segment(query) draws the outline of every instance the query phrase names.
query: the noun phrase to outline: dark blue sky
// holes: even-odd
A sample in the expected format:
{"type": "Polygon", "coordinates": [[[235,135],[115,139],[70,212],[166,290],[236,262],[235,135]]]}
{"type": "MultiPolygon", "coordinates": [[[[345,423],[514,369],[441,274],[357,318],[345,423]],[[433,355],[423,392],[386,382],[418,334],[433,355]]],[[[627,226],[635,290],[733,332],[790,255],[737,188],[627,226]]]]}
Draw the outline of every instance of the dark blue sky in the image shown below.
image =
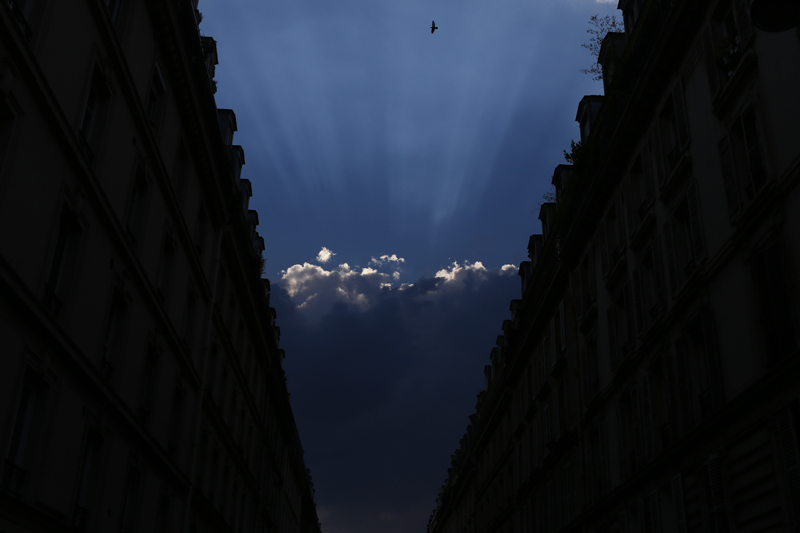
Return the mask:
{"type": "Polygon", "coordinates": [[[267,275],[272,281],[293,408],[317,491],[316,499],[324,530],[330,533],[422,532],[483,382],[482,369],[520,285],[515,268],[525,259],[528,235],[539,232],[538,205],[571,139],[579,137],[574,117],[582,95],[602,93],[602,85],[579,71],[594,60],[580,44],[588,41],[588,18],[594,14],[616,14],[616,4],[586,0],[201,0],[202,32],[218,40],[217,105],[237,112],[238,130],[234,143],[244,146],[246,162],[242,175],[253,182],[252,208],[257,209],[266,246],[267,275]],[[431,19],[440,28],[431,36],[431,19]]]}

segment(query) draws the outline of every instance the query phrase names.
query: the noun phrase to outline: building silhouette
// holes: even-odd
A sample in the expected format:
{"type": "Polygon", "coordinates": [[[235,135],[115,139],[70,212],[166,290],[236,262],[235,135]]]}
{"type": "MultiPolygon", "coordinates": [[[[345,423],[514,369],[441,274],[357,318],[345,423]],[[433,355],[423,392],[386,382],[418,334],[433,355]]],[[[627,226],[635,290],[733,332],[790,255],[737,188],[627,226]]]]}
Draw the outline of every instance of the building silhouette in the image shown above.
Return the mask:
{"type": "Polygon", "coordinates": [[[581,141],[570,154],[574,165],[558,165],[553,176],[557,202],[540,205],[541,234],[529,238],[529,261],[521,263],[522,297],[511,302],[511,319],[505,321],[486,370],[486,386],[457,449],[427,528],[429,533],[542,532],[752,532],[800,530],[800,352],[798,348],[800,257],[800,99],[800,32],[765,33],[752,27],[746,0],[620,0],[626,32],[606,35],[600,53],[605,96],[585,96],[577,107],[581,141]]]}
{"type": "Polygon", "coordinates": [[[288,398],[268,280],[262,278],[264,241],[257,233],[258,213],[248,208],[252,183],[241,176],[245,152],[232,141],[237,128],[235,114],[214,104],[216,43],[200,34],[197,0],[10,0],[0,2],[0,423],[0,530],[5,532],[60,531],[145,531],[319,533],[311,483],[288,398]]]}

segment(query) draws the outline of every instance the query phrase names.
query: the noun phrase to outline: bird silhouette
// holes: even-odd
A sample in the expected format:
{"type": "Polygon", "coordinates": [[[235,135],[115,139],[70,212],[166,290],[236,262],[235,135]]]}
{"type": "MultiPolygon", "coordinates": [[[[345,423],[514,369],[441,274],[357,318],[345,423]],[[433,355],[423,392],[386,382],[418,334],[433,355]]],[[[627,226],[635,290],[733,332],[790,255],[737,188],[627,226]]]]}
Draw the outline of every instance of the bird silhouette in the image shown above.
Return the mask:
{"type": "Polygon", "coordinates": [[[432,35],[436,29],[438,29],[437,25],[436,27],[435,25],[435,21],[432,21],[431,30],[432,35]]]}

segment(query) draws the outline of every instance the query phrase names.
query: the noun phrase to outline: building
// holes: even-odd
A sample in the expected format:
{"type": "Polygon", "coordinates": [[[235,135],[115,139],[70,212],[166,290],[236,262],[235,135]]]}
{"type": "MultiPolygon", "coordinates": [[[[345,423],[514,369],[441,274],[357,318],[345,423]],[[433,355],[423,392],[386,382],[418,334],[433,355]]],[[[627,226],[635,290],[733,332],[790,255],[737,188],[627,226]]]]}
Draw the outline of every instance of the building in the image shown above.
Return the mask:
{"type": "Polygon", "coordinates": [[[541,205],[542,235],[533,235],[528,245],[530,260],[521,264],[522,298],[514,301],[485,371],[487,383],[451,465],[427,528],[429,533],[605,532],[800,531],[800,350],[798,346],[800,319],[800,131],[800,30],[768,33],[753,28],[745,0],[620,0],[626,32],[606,36],[600,53],[605,95],[584,97],[577,108],[581,142],[572,153],[573,165],[559,165],[552,176],[558,201],[541,205]]]}
{"type": "Polygon", "coordinates": [[[264,240],[257,233],[258,215],[248,207],[252,183],[241,176],[245,152],[232,142],[237,123],[234,111],[216,108],[214,70],[217,61],[215,40],[200,35],[197,0],[8,0],[0,3],[0,241],[0,450],[3,456],[0,484],[0,530],[7,532],[60,531],[319,532],[311,482],[288,399],[274,309],[269,307],[269,281],[262,278],[264,240]]]}

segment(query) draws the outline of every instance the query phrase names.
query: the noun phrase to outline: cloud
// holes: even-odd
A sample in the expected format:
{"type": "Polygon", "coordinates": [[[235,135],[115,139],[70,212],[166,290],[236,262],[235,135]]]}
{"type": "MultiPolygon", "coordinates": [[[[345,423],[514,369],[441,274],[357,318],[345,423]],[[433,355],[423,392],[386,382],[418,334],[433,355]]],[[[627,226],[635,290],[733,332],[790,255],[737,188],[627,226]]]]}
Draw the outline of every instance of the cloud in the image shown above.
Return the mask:
{"type": "Polygon", "coordinates": [[[391,256],[387,255],[383,255],[377,258],[371,257],[370,264],[382,265],[387,264],[392,262],[397,264],[404,263],[405,259],[396,255],[397,254],[392,254],[391,256]]]}
{"type": "Polygon", "coordinates": [[[331,260],[335,253],[323,246],[321,250],[317,255],[316,260],[321,263],[326,263],[331,260]]]}
{"type": "Polygon", "coordinates": [[[287,354],[284,366],[308,466],[312,471],[324,530],[331,533],[377,531],[402,533],[425,524],[449,464],[449,456],[457,446],[475,406],[475,396],[483,385],[483,369],[508,311],[510,299],[519,297],[520,284],[513,264],[489,269],[480,261],[458,261],[412,283],[401,283],[391,270],[399,261],[385,261],[385,265],[354,266],[344,263],[330,269],[304,262],[286,269],[273,288],[272,296],[282,334],[281,343],[287,354]]]}

